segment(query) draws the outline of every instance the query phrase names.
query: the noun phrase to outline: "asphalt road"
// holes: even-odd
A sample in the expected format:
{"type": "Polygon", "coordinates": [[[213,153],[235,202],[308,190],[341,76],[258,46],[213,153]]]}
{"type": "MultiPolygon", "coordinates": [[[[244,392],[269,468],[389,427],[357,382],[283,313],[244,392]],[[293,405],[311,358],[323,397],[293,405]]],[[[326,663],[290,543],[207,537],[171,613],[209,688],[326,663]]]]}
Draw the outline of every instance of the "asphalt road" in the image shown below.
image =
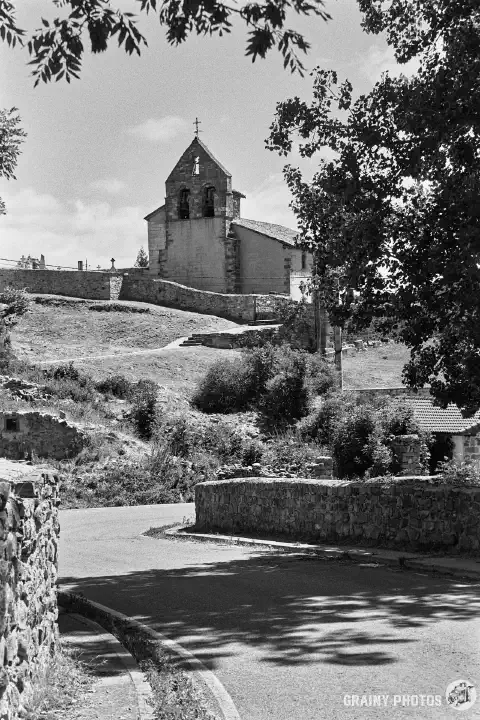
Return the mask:
{"type": "Polygon", "coordinates": [[[273,551],[169,539],[155,539],[142,536],[143,531],[193,516],[193,504],[61,511],[60,574],[62,588],[84,593],[89,598],[134,617],[184,645],[211,669],[229,692],[243,720],[337,720],[368,718],[480,718],[480,588],[478,584],[410,572],[283,555],[273,551]],[[470,710],[460,713],[445,703],[446,685],[458,679],[470,680],[476,687],[479,698],[470,710]]]}

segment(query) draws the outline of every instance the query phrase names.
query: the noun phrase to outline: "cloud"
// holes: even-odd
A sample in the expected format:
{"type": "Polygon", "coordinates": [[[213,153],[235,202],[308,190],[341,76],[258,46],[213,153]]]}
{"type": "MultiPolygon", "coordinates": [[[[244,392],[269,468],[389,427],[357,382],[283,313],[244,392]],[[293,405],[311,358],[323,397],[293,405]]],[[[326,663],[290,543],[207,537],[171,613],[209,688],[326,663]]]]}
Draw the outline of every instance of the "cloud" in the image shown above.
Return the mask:
{"type": "Polygon", "coordinates": [[[246,218],[279,224],[296,229],[296,222],[295,215],[289,207],[291,199],[291,194],[281,173],[275,173],[270,175],[258,186],[246,192],[247,198],[242,201],[242,216],[246,218]]]}
{"type": "MultiPolygon", "coordinates": [[[[80,199],[63,204],[51,195],[37,193],[32,187],[13,193],[2,193],[7,209],[7,215],[0,217],[1,251],[2,257],[16,260],[23,254],[38,257],[43,253],[48,264],[76,268],[78,260],[87,259],[90,267],[110,267],[110,258],[115,257],[117,267],[133,266],[140,245],[147,245],[147,234],[144,220],[145,208],[133,206],[114,206],[107,202],[86,202],[80,199]]],[[[3,267],[9,266],[2,262],[3,267]]]]}
{"type": "Polygon", "coordinates": [[[127,132],[132,135],[145,139],[152,142],[166,142],[185,132],[191,126],[184,119],[178,116],[166,116],[162,118],[151,118],[142,123],[130,128],[127,132]]]}
{"type": "Polygon", "coordinates": [[[363,73],[373,84],[379,81],[383,72],[387,71],[391,76],[396,77],[402,74],[408,76],[415,74],[419,67],[419,61],[415,58],[405,64],[399,64],[396,62],[393,49],[390,47],[383,49],[376,45],[372,45],[365,56],[363,56],[360,62],[360,66],[363,73]]]}
{"type": "Polygon", "coordinates": [[[109,194],[113,195],[121,193],[126,187],[125,182],[114,178],[107,178],[103,179],[100,179],[91,183],[90,188],[97,190],[103,191],[109,194]]]}

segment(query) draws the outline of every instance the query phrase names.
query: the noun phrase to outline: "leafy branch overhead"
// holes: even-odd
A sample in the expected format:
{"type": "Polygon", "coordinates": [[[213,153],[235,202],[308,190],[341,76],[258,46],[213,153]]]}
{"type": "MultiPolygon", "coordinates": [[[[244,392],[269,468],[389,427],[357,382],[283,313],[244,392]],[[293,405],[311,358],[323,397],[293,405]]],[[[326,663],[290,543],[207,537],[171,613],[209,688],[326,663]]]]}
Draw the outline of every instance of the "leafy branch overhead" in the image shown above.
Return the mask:
{"type": "Polygon", "coordinates": [[[480,38],[480,5],[477,0],[358,0],[367,33],[384,32],[400,64],[415,58],[420,68],[411,76],[390,77],[387,72],[368,94],[355,97],[350,83],[340,82],[335,72],[318,68],[313,74],[313,96],[310,104],[294,97],[278,104],[267,147],[288,156],[297,140],[301,156],[319,159],[313,180],[306,180],[299,169],[289,164],[285,170],[303,245],[316,252],[316,284],[335,287],[335,276],[361,291],[361,303],[337,307],[337,297],[331,292],[329,310],[338,325],[353,319],[359,326],[379,317],[386,332],[393,333],[411,349],[411,359],[404,370],[404,380],[414,389],[428,384],[440,403],[454,402],[471,414],[480,407],[480,38]]]}
{"type": "MultiPolygon", "coordinates": [[[[105,52],[114,37],[127,54],[140,54],[147,41],[136,25],[136,16],[131,12],[123,12],[112,6],[110,0],[51,0],[62,15],[51,20],[41,19],[42,27],[29,36],[17,23],[14,4],[7,0],[0,0],[0,38],[12,47],[16,45],[26,46],[30,54],[35,84],[56,80],[78,78],[86,41],[93,53],[105,52]]],[[[285,27],[288,11],[292,11],[302,16],[317,16],[326,21],[331,18],[324,8],[325,0],[265,0],[261,2],[250,2],[240,7],[230,6],[216,0],[137,0],[131,5],[144,14],[154,13],[165,30],[168,43],[178,45],[186,41],[191,34],[221,36],[230,32],[235,18],[246,25],[248,37],[245,54],[255,61],[258,57],[263,58],[275,47],[283,56],[284,66],[303,75],[304,68],[298,53],[308,52],[309,44],[299,32],[285,27]]]]}
{"type": "MultiPolygon", "coordinates": [[[[15,179],[14,173],[20,153],[20,146],[26,137],[26,133],[20,126],[20,118],[15,107],[10,109],[0,109],[0,178],[11,179],[15,179]]],[[[5,205],[0,196],[0,215],[5,214],[5,205]]]]}

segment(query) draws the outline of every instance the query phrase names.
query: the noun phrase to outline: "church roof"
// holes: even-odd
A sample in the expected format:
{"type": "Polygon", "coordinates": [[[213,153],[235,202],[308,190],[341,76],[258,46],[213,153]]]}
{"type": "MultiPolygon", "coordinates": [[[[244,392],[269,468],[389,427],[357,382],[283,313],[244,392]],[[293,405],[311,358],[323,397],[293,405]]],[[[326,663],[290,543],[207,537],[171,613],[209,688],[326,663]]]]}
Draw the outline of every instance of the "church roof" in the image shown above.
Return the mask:
{"type": "Polygon", "coordinates": [[[245,219],[246,218],[237,218],[230,224],[233,226],[239,226],[256,232],[260,234],[288,245],[294,247],[296,246],[295,239],[298,235],[298,231],[288,228],[284,226],[261,221],[245,219]]]}
{"type": "Polygon", "coordinates": [[[144,220],[148,220],[147,221],[153,217],[156,213],[165,208],[165,205],[163,205],[150,212],[146,217],[145,215],[144,220]]]}

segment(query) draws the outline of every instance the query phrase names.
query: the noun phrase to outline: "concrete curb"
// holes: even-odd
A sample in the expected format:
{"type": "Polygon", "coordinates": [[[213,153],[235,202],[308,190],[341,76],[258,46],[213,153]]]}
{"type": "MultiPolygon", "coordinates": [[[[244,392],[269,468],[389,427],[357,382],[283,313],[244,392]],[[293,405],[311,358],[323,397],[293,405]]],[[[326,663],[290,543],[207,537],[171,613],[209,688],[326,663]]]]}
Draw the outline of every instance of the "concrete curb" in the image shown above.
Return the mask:
{"type": "Polygon", "coordinates": [[[154,710],[149,700],[153,695],[150,684],[146,681],[134,658],[118,640],[115,636],[105,630],[101,625],[86,617],[77,613],[68,613],[71,615],[80,619],[82,623],[91,628],[93,633],[101,638],[102,644],[108,648],[109,653],[117,655],[121,663],[127,671],[135,688],[137,699],[137,704],[139,713],[138,720],[154,720],[154,710]]]}
{"type": "MultiPolygon", "coordinates": [[[[280,550],[290,553],[308,553],[326,559],[338,559],[347,560],[358,563],[378,563],[408,570],[435,572],[447,576],[480,581],[480,564],[478,570],[460,565],[456,568],[443,565],[433,556],[376,548],[346,547],[318,545],[303,543],[291,543],[271,540],[255,539],[239,536],[190,532],[182,531],[183,525],[165,531],[164,535],[180,539],[194,540],[224,544],[264,547],[280,550]]],[[[448,560],[458,560],[454,556],[448,560]]],[[[444,556],[438,560],[446,560],[444,556]]],[[[462,559],[458,558],[460,564],[462,559]]]]}
{"type": "Polygon", "coordinates": [[[183,661],[195,675],[195,679],[210,695],[209,699],[221,714],[221,720],[242,720],[230,696],[220,681],[196,656],[176,642],[147,626],[119,612],[77,594],[64,591],[58,591],[58,602],[66,609],[77,613],[96,622],[113,635],[128,649],[135,659],[139,660],[150,659],[155,660],[158,651],[168,652],[175,655],[183,661]]]}

